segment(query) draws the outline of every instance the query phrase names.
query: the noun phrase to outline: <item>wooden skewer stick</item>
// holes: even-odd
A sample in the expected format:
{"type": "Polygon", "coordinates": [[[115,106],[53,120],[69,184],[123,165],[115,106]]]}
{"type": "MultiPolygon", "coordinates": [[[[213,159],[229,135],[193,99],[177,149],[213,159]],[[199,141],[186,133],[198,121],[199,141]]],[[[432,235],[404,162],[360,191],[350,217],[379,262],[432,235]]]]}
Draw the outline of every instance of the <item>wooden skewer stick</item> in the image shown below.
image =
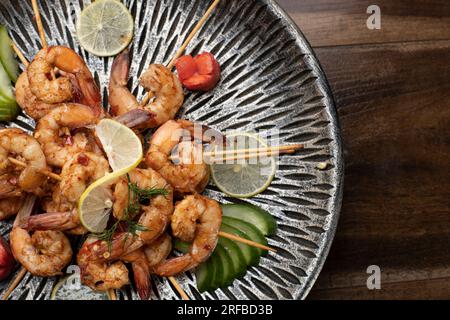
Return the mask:
{"type": "Polygon", "coordinates": [[[116,291],[114,289],[110,289],[109,291],[109,295],[111,300],[117,300],[117,298],[116,291]]]}
{"type": "Polygon", "coordinates": [[[43,26],[41,17],[37,0],[32,0],[32,4],[33,10],[35,14],[36,21],[38,30],[41,40],[43,48],[46,49],[48,46],[46,38],[45,33],[43,26]]]}
{"type": "MultiPolygon", "coordinates": [[[[47,49],[48,45],[46,38],[44,29],[38,5],[37,0],[31,0],[34,13],[35,13],[36,21],[39,34],[41,39],[42,45],[44,49],[47,49]]],[[[52,68],[51,73],[52,79],[55,81],[56,77],[54,70],[52,68]]]]}
{"type": "Polygon", "coordinates": [[[167,67],[169,68],[167,69],[171,69],[175,66],[175,61],[181,56],[186,49],[189,44],[203,26],[208,19],[211,14],[217,6],[219,4],[220,0],[215,0],[211,5],[197,24],[189,35],[186,40],[179,49],[167,67]]]}
{"type": "Polygon", "coordinates": [[[15,43],[12,43],[12,47],[15,52],[24,66],[27,67],[28,67],[29,63],[23,54],[20,50],[16,45],[15,43]]]}
{"type": "Polygon", "coordinates": [[[263,245],[247,239],[245,239],[235,235],[220,231],[219,232],[219,236],[233,240],[239,242],[261,249],[273,252],[277,252],[276,249],[263,245]]]}
{"type": "MultiPolygon", "coordinates": [[[[215,0],[208,9],[188,36],[187,38],[170,62],[167,67],[170,71],[174,66],[176,61],[183,53],[186,49],[189,44],[199,31],[208,19],[211,14],[217,6],[221,0],[215,0]]],[[[142,101],[140,105],[143,106],[147,105],[150,100],[154,95],[150,92],[148,92],[142,101]]]]}
{"type": "Polygon", "coordinates": [[[289,145],[269,147],[259,148],[242,149],[228,150],[222,150],[218,151],[206,152],[205,151],[204,156],[208,157],[212,157],[224,155],[248,154],[255,153],[260,153],[265,152],[270,153],[274,153],[278,151],[283,151],[298,150],[304,148],[304,145],[300,144],[297,144],[293,145],[289,145]]]}
{"type": "MultiPolygon", "coordinates": [[[[207,152],[203,153],[203,157],[213,158],[211,162],[223,162],[227,161],[240,160],[244,160],[261,157],[268,157],[277,155],[282,154],[291,154],[304,147],[304,145],[298,144],[296,145],[290,145],[273,147],[261,148],[230,150],[207,152]],[[222,156],[226,156],[231,155],[228,157],[220,157],[222,156]]],[[[171,157],[171,161],[179,161],[180,157],[171,157]]]]}
{"type": "Polygon", "coordinates": [[[2,300],[6,300],[8,299],[10,295],[14,290],[27,273],[28,272],[23,266],[5,293],[2,298],[2,300]]]}
{"type": "Polygon", "coordinates": [[[173,277],[168,277],[169,280],[175,288],[182,298],[182,299],[186,301],[191,299],[189,297],[183,289],[179,284],[175,278],[173,277]]]}
{"type": "MultiPolygon", "coordinates": [[[[60,181],[62,180],[60,176],[56,174],[46,170],[41,173],[44,174],[49,177],[55,180],[60,181]]],[[[27,164],[14,158],[10,157],[9,156],[8,160],[15,165],[19,166],[20,167],[27,167],[27,164]]]]}
{"type": "Polygon", "coordinates": [[[286,150],[270,152],[250,153],[251,154],[238,155],[221,158],[216,158],[212,160],[213,163],[222,162],[227,162],[241,160],[246,160],[258,158],[268,157],[272,157],[277,155],[286,154],[291,154],[295,153],[295,149],[290,149],[292,150],[286,150]]]}

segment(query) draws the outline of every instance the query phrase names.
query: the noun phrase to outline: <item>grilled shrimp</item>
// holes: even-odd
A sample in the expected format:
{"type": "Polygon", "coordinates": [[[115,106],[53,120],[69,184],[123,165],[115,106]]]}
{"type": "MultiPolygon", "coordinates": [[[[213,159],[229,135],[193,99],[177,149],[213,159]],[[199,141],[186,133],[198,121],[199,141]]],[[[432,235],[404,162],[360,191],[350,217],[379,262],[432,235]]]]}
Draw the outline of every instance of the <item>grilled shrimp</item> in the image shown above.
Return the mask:
{"type": "Polygon", "coordinates": [[[48,163],[53,166],[62,167],[76,154],[80,152],[91,152],[102,153],[99,148],[91,131],[84,127],[96,124],[98,122],[98,118],[91,108],[83,105],[70,103],[54,109],[38,122],[35,132],[35,136],[41,145],[48,163]],[[74,129],[83,129],[76,131],[74,129]]]}
{"type": "MultiPolygon", "coordinates": [[[[184,94],[182,86],[177,76],[168,69],[162,65],[152,64],[149,68],[142,76],[140,80],[141,85],[147,90],[153,92],[156,98],[151,102],[142,108],[148,111],[154,116],[145,124],[144,128],[155,128],[174,118],[182,105],[184,101],[184,94]]],[[[109,87],[109,102],[111,106],[111,111],[114,116],[119,116],[134,109],[141,108],[139,103],[127,87],[127,83],[129,74],[129,52],[125,51],[115,59],[112,67],[111,76],[109,87]]]]}
{"type": "Polygon", "coordinates": [[[1,199],[0,202],[0,221],[6,220],[7,219],[17,214],[23,204],[24,197],[10,197],[12,198],[1,199]]]}
{"type": "MultiPolygon", "coordinates": [[[[31,273],[36,276],[48,277],[53,276],[60,275],[63,268],[69,264],[72,258],[72,249],[69,241],[65,235],[61,232],[55,231],[38,231],[31,235],[26,230],[22,228],[21,224],[23,220],[29,217],[31,210],[24,212],[19,212],[10,235],[10,239],[11,249],[16,260],[31,273]]],[[[35,199],[29,196],[25,201],[24,207],[32,208],[35,199]]]]}
{"type": "Polygon", "coordinates": [[[207,260],[214,250],[217,244],[219,232],[222,220],[222,211],[220,205],[214,200],[198,195],[190,195],[176,205],[172,220],[172,227],[174,234],[182,234],[185,239],[193,239],[189,252],[184,255],[166,260],[154,268],[154,272],[161,276],[172,276],[191,269],[197,266],[207,260]],[[184,230],[179,232],[178,228],[183,227],[179,222],[183,222],[187,225],[195,225],[195,228],[189,228],[189,233],[184,230]]]}
{"type": "Polygon", "coordinates": [[[128,270],[122,261],[117,261],[111,264],[100,261],[91,261],[89,258],[91,255],[92,245],[98,241],[94,238],[88,238],[82,246],[77,256],[77,263],[81,270],[81,275],[80,275],[82,283],[97,291],[106,291],[112,289],[120,289],[125,285],[129,284],[129,279],[128,270]]]}
{"type": "Polygon", "coordinates": [[[147,300],[151,292],[150,283],[150,275],[155,267],[166,259],[172,251],[172,238],[166,233],[165,233],[150,244],[131,253],[121,258],[121,260],[131,263],[134,275],[134,277],[138,293],[142,300],[147,300]]]}
{"type": "Polygon", "coordinates": [[[42,172],[47,170],[47,164],[45,156],[38,141],[20,129],[4,129],[0,131],[0,173],[6,173],[10,172],[11,163],[8,158],[13,157],[26,163],[27,167],[21,171],[17,181],[17,186],[24,191],[34,193],[39,193],[40,188],[47,178],[42,172]]]}
{"type": "Polygon", "coordinates": [[[164,261],[168,257],[172,250],[172,238],[166,233],[165,233],[150,244],[144,247],[144,251],[147,259],[147,263],[151,271],[157,266],[164,261]]]}
{"type": "Polygon", "coordinates": [[[146,155],[145,161],[148,166],[158,172],[173,186],[175,191],[182,194],[196,192],[201,193],[209,182],[210,172],[209,168],[203,160],[202,155],[202,145],[193,141],[190,141],[193,124],[187,121],[176,121],[172,120],[167,122],[156,131],[150,142],[150,147],[146,155]],[[173,150],[177,147],[184,155],[181,163],[177,164],[171,161],[170,157],[173,150]],[[180,140],[184,140],[187,136],[189,140],[180,142],[180,140]],[[183,149],[188,151],[183,153],[183,149]]]}
{"type": "MultiPolygon", "coordinates": [[[[166,190],[166,194],[152,197],[148,205],[141,205],[139,223],[146,230],[137,231],[136,235],[126,232],[119,233],[114,236],[111,245],[111,250],[106,242],[103,242],[95,244],[93,259],[99,259],[116,260],[121,257],[140,248],[146,244],[152,243],[156,239],[163,234],[170,222],[170,219],[173,212],[173,189],[157,172],[151,169],[135,169],[129,174],[131,183],[136,183],[140,189],[158,188],[166,190]]],[[[114,193],[115,201],[113,211],[116,218],[121,219],[125,210],[128,205],[128,185],[126,181],[122,180],[117,183],[114,193]]]]}
{"type": "Polygon", "coordinates": [[[27,72],[23,72],[19,77],[16,83],[15,89],[15,95],[17,102],[22,109],[33,119],[38,120],[44,116],[52,110],[57,105],[53,104],[49,104],[41,101],[34,96],[30,89],[29,84],[27,72]]]}
{"type": "Polygon", "coordinates": [[[73,87],[70,77],[59,77],[53,80],[49,80],[48,76],[55,67],[64,72],[74,75],[85,103],[90,106],[96,116],[100,118],[103,114],[103,109],[101,105],[101,95],[90,71],[83,60],[76,52],[69,48],[61,46],[55,46],[40,50],[28,67],[27,71],[30,90],[36,98],[46,103],[53,104],[67,102],[73,100],[73,87]]]}
{"type": "Polygon", "coordinates": [[[70,202],[76,203],[88,186],[93,182],[103,177],[110,172],[110,168],[108,160],[101,155],[98,155],[94,153],[84,152],[75,155],[63,168],[61,175],[62,180],[60,183],[60,192],[62,196],[70,202]]]}
{"type": "Polygon", "coordinates": [[[126,262],[131,263],[135,282],[138,294],[142,300],[148,300],[150,296],[151,291],[150,280],[150,271],[146,256],[144,250],[141,248],[121,258],[121,260],[126,262]]]}
{"type": "Polygon", "coordinates": [[[60,175],[62,179],[58,186],[53,193],[53,204],[58,206],[50,212],[32,216],[28,219],[27,230],[46,230],[73,231],[70,233],[83,234],[88,231],[81,227],[80,220],[76,204],[85,190],[92,182],[105,176],[110,170],[108,161],[102,156],[91,153],[78,153],[64,166],[60,175]],[[58,211],[64,209],[68,210],[64,212],[58,211]]]}
{"type": "MultiPolygon", "coordinates": [[[[25,70],[19,77],[16,83],[15,89],[15,96],[18,104],[29,116],[35,120],[39,120],[47,114],[53,109],[62,105],[58,103],[54,104],[46,103],[38,99],[32,92],[30,88],[27,72],[25,70]]],[[[79,87],[75,77],[69,73],[64,76],[68,77],[71,81],[73,89],[73,96],[70,102],[83,104],[86,102],[83,98],[79,87]]]]}
{"type": "Polygon", "coordinates": [[[136,287],[140,297],[143,300],[148,300],[151,292],[151,280],[150,276],[154,268],[168,257],[172,250],[172,241],[170,236],[166,233],[165,233],[150,244],[144,247],[134,251],[122,257],[121,260],[131,264],[133,270],[136,287]]]}

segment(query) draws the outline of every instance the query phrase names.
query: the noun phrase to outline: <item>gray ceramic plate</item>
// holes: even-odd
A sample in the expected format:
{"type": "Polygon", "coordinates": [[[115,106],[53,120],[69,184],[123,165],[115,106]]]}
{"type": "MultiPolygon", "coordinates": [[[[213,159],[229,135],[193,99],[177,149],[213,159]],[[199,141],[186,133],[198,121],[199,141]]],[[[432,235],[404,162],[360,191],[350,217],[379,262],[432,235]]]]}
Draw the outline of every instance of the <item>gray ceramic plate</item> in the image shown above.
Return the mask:
{"type": "MultiPolygon", "coordinates": [[[[305,298],[317,277],[325,260],[333,238],[339,214],[342,194],[343,164],[339,127],[332,96],[322,69],[304,37],[288,16],[271,0],[222,1],[206,25],[186,50],[194,54],[205,50],[215,54],[223,68],[221,84],[214,91],[207,93],[188,93],[180,116],[207,124],[219,130],[233,129],[241,131],[255,130],[270,139],[273,131],[280,131],[280,143],[304,143],[307,147],[298,154],[281,158],[275,180],[266,192],[247,201],[271,212],[279,221],[279,232],[269,243],[279,251],[264,258],[258,267],[250,269],[244,279],[235,281],[233,286],[226,289],[200,295],[196,289],[193,274],[179,275],[178,280],[193,299],[294,299],[305,298]],[[325,170],[318,170],[317,165],[322,162],[329,164],[325,170]]],[[[133,46],[132,88],[140,98],[144,92],[136,86],[138,77],[150,62],[167,63],[209,5],[207,0],[125,0],[135,18],[136,34],[133,46]]],[[[50,44],[64,44],[76,49],[85,59],[101,85],[106,102],[106,91],[112,60],[95,57],[80,49],[75,33],[76,18],[84,5],[90,4],[90,0],[52,0],[43,2],[42,15],[50,44]]],[[[15,41],[30,60],[40,47],[39,37],[33,22],[33,13],[29,1],[0,0],[0,22],[8,26],[15,41]]],[[[13,293],[11,299],[47,299],[56,280],[38,278],[27,275],[13,293]]],[[[175,299],[179,297],[167,280],[154,278],[154,299],[175,299]]],[[[236,201],[226,197],[211,185],[206,194],[222,202],[236,201]]],[[[24,115],[10,125],[30,129],[35,125],[24,115]]],[[[126,288],[120,294],[120,299],[137,299],[133,288],[126,288]]],[[[0,225],[0,234],[7,238],[10,224],[4,223],[0,225]]],[[[0,296],[9,283],[5,281],[0,284],[0,296]]]]}

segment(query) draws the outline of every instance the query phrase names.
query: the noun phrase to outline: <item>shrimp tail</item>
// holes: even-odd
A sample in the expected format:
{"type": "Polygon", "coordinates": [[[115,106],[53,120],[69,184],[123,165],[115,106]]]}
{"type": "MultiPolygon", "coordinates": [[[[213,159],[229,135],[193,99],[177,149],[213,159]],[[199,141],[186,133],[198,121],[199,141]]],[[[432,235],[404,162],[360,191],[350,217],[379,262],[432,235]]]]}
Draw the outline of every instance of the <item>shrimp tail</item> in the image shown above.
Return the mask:
{"type": "Polygon", "coordinates": [[[150,271],[148,266],[145,262],[137,261],[132,263],[132,267],[134,275],[134,279],[136,284],[137,291],[142,301],[143,300],[148,300],[150,296],[151,292],[150,277],[150,271]]]}
{"type": "Polygon", "coordinates": [[[134,109],[120,116],[115,118],[115,120],[130,128],[133,128],[141,126],[147,123],[151,120],[157,116],[153,113],[147,110],[139,109],[134,109]]]}
{"type": "Polygon", "coordinates": [[[104,117],[105,113],[102,104],[102,100],[100,90],[95,82],[93,78],[87,77],[78,77],[78,81],[79,87],[82,93],[82,104],[90,106],[94,112],[97,117],[100,118],[104,117]]]}
{"type": "Polygon", "coordinates": [[[178,124],[184,129],[188,131],[194,139],[207,143],[215,144],[225,146],[227,145],[227,141],[226,137],[219,131],[211,127],[199,123],[195,123],[187,120],[177,120],[178,124]]]}
{"type": "Polygon", "coordinates": [[[31,215],[35,206],[37,201],[37,197],[33,195],[27,195],[22,206],[21,207],[15,219],[13,227],[18,227],[22,226],[31,215]]]}
{"type": "Polygon", "coordinates": [[[190,269],[190,266],[194,264],[194,261],[191,255],[187,254],[179,257],[169,259],[154,267],[153,272],[159,276],[166,277],[173,276],[179,274],[181,271],[190,269]]]}
{"type": "Polygon", "coordinates": [[[113,261],[118,259],[125,255],[130,253],[138,249],[144,245],[136,236],[129,233],[119,233],[114,236],[110,243],[100,240],[92,243],[88,245],[89,247],[87,259],[89,261],[113,261]]]}
{"type": "Polygon", "coordinates": [[[76,76],[70,73],[62,71],[63,70],[58,70],[59,74],[64,77],[67,77],[70,81],[72,85],[72,92],[73,96],[71,102],[75,103],[84,104],[84,99],[83,94],[77,79],[76,80],[76,76]]]}
{"type": "Polygon", "coordinates": [[[90,106],[93,110],[97,117],[101,118],[104,114],[104,110],[102,106],[102,99],[99,87],[97,85],[88,67],[77,53],[71,49],[59,46],[55,46],[48,49],[49,54],[53,51],[55,51],[54,58],[55,65],[60,69],[68,73],[72,73],[75,77],[78,84],[76,87],[79,88],[82,97],[81,100],[82,104],[90,106]]]}
{"type": "Polygon", "coordinates": [[[116,57],[113,63],[111,70],[111,74],[109,86],[109,103],[111,107],[111,113],[114,115],[121,115],[131,110],[139,108],[139,104],[133,94],[129,91],[127,87],[127,83],[129,75],[130,63],[130,59],[129,50],[124,50],[120,55],[116,57]]]}
{"type": "Polygon", "coordinates": [[[113,63],[111,71],[111,75],[110,84],[113,85],[117,85],[126,86],[129,74],[130,64],[130,58],[129,49],[126,49],[120,54],[116,57],[113,63]]]}
{"type": "Polygon", "coordinates": [[[49,213],[31,216],[28,220],[23,227],[29,231],[42,230],[57,230],[61,231],[68,230],[78,227],[78,222],[73,219],[73,212],[63,212],[61,213],[49,213]]]}

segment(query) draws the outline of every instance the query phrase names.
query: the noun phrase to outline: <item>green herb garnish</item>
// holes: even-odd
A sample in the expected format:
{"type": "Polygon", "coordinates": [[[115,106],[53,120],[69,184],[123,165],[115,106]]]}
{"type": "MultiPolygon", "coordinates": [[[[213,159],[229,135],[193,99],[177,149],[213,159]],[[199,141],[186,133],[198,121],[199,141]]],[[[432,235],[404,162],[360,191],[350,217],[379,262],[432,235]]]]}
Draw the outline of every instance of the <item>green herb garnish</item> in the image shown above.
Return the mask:
{"type": "Polygon", "coordinates": [[[99,240],[104,241],[108,243],[108,248],[110,252],[112,249],[112,239],[117,229],[120,222],[121,221],[117,221],[108,229],[107,229],[104,231],[99,235],[97,237],[99,240]]]}
{"type": "MultiPolygon", "coordinates": [[[[158,188],[151,188],[143,189],[139,187],[137,183],[131,182],[129,174],[127,174],[128,186],[128,206],[125,208],[123,220],[115,222],[110,228],[105,230],[104,232],[97,236],[99,240],[105,241],[108,243],[109,251],[111,251],[112,245],[112,239],[121,221],[126,227],[127,233],[131,234],[133,237],[137,235],[137,232],[144,232],[149,230],[140,224],[135,220],[140,211],[141,202],[150,201],[152,197],[160,195],[168,196],[168,192],[166,189],[158,188]]],[[[126,236],[125,241],[128,240],[126,236]]]]}

